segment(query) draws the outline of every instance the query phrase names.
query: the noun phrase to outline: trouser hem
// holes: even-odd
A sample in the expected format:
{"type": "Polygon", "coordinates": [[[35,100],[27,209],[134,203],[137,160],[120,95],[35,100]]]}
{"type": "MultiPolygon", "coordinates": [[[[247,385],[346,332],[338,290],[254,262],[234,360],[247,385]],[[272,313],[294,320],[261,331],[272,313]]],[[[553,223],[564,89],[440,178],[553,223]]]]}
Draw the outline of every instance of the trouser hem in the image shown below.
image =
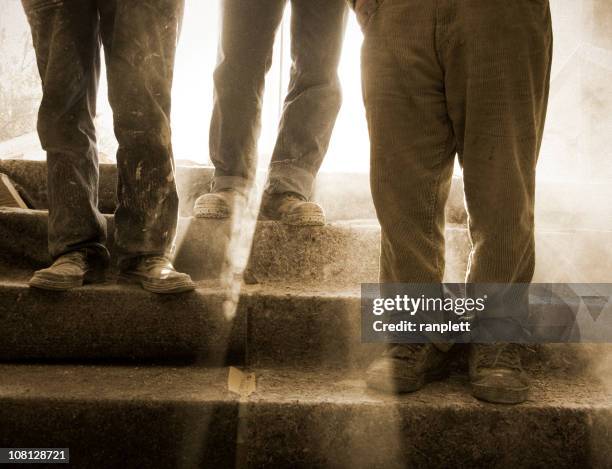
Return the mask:
{"type": "Polygon", "coordinates": [[[245,197],[253,186],[253,182],[246,178],[238,176],[215,176],[211,184],[211,192],[220,192],[226,190],[233,190],[240,193],[245,197]]]}
{"type": "Polygon", "coordinates": [[[296,193],[306,199],[310,199],[313,189],[315,179],[315,175],[311,172],[305,169],[285,162],[272,163],[267,182],[265,187],[265,191],[270,194],[278,194],[288,192],[296,193]]]}

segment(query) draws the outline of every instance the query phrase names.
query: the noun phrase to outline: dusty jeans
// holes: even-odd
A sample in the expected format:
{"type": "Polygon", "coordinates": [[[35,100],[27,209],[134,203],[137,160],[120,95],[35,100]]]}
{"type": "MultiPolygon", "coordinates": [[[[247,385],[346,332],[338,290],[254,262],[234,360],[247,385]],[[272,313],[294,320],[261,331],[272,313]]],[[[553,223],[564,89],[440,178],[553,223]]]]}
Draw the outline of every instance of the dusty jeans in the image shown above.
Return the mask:
{"type": "Polygon", "coordinates": [[[115,214],[116,226],[115,242],[120,255],[169,254],[174,240],[178,210],[178,198],[175,185],[170,126],[170,96],[178,28],[183,8],[183,0],[154,0],[143,2],[132,0],[22,0],[31,28],[43,90],[43,97],[39,112],[38,129],[40,140],[47,153],[49,213],[49,249],[53,258],[74,249],[91,249],[106,257],[106,223],[98,209],[98,158],[94,123],[100,67],[100,48],[103,43],[106,60],[110,101],[114,115],[114,127],[119,146],[117,156],[118,178],[118,206],[115,214]]]}
{"type": "MultiPolygon", "coordinates": [[[[341,91],[337,73],[346,21],[347,9],[345,0],[292,0],[291,41],[292,66],[290,83],[271,164],[266,190],[271,193],[292,191],[308,198],[311,193],[314,179],[326,152],[341,102],[341,91]]],[[[214,190],[233,188],[242,191],[247,190],[254,178],[265,76],[271,65],[275,34],[281,21],[287,0],[222,0],[223,29],[219,47],[218,65],[214,74],[214,107],[210,132],[210,155],[215,167],[214,190]]]]}
{"type": "Polygon", "coordinates": [[[371,186],[378,217],[382,226],[381,282],[437,283],[442,281],[445,267],[444,214],[456,153],[462,166],[472,248],[467,279],[471,283],[529,283],[534,271],[534,209],[535,171],[543,132],[548,96],[552,50],[552,31],[548,0],[384,0],[366,27],[363,54],[364,97],[371,140],[371,186]]]}

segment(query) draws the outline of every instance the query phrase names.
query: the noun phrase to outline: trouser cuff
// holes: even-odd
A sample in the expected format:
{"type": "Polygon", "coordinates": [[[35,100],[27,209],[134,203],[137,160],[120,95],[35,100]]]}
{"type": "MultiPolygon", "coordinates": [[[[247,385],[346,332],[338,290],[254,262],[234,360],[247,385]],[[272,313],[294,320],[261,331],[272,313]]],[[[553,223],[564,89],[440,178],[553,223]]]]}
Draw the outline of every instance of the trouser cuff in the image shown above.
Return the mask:
{"type": "Polygon", "coordinates": [[[313,191],[315,176],[312,172],[300,167],[284,162],[272,163],[265,189],[268,194],[276,194],[288,192],[293,192],[298,194],[306,199],[310,199],[313,191]]]}
{"type": "Polygon", "coordinates": [[[246,197],[248,194],[253,184],[246,178],[241,177],[237,176],[215,176],[211,184],[211,192],[218,192],[226,190],[234,190],[246,197]]]}

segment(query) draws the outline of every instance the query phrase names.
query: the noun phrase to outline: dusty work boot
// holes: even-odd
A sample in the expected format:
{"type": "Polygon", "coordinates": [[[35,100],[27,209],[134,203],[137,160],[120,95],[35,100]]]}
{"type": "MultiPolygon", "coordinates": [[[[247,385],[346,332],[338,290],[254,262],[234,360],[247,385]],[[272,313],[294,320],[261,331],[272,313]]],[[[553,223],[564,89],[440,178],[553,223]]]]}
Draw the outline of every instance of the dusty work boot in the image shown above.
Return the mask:
{"type": "Polygon", "coordinates": [[[188,274],[177,272],[168,258],[161,256],[141,256],[123,262],[120,269],[119,281],[141,285],[145,290],[160,294],[168,294],[185,292],[195,290],[195,285],[191,278],[188,274]]]}
{"type": "Polygon", "coordinates": [[[325,216],[322,207],[316,203],[307,201],[304,197],[292,192],[284,192],[286,193],[274,194],[264,193],[260,215],[260,219],[265,220],[279,221],[287,225],[300,226],[321,226],[325,225],[325,216]]]}
{"type": "Polygon", "coordinates": [[[371,388],[391,393],[407,393],[416,391],[429,382],[442,379],[448,376],[447,361],[447,354],[441,351],[432,344],[399,344],[391,347],[370,365],[366,372],[366,384],[371,388]]]}
{"type": "Polygon", "coordinates": [[[199,196],[194,205],[193,213],[196,218],[225,219],[231,217],[234,212],[239,208],[244,206],[246,202],[245,197],[237,191],[229,189],[210,193],[199,196]]]}
{"type": "Polygon", "coordinates": [[[79,287],[86,283],[103,282],[105,277],[104,272],[106,262],[102,260],[89,257],[85,251],[77,250],[65,254],[58,257],[49,268],[43,269],[36,272],[29,281],[29,285],[35,288],[56,291],[64,291],[79,287]]]}
{"type": "Polygon", "coordinates": [[[521,365],[520,348],[518,344],[504,343],[506,344],[472,344],[469,356],[469,371],[472,390],[472,394],[477,398],[488,402],[506,404],[515,404],[523,402],[528,399],[529,385],[529,380],[521,365]]]}

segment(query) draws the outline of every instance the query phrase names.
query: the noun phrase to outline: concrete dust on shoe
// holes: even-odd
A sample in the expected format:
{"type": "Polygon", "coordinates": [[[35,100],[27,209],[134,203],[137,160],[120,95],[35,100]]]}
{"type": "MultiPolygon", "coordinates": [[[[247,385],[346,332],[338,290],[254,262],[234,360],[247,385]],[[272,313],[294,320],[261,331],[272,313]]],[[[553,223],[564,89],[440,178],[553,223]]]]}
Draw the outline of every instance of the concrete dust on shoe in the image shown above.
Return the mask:
{"type": "Polygon", "coordinates": [[[326,221],[325,215],[322,207],[318,203],[307,201],[305,198],[293,193],[288,193],[272,194],[264,193],[260,213],[260,220],[277,221],[288,225],[297,226],[321,226],[325,225],[326,221]]]}
{"type": "Polygon", "coordinates": [[[325,215],[322,208],[317,204],[309,202],[305,202],[300,206],[286,214],[281,219],[282,222],[288,225],[297,226],[324,226],[326,223],[325,215]]]}
{"type": "Polygon", "coordinates": [[[65,291],[83,286],[83,277],[76,277],[61,279],[49,277],[41,273],[37,273],[28,282],[29,286],[34,288],[51,291],[65,291]]]}
{"type": "Polygon", "coordinates": [[[105,279],[104,267],[97,265],[92,259],[88,257],[86,251],[72,251],[59,256],[50,267],[35,272],[29,282],[31,287],[55,291],[64,291],[80,287],[85,283],[103,282],[105,279]]]}
{"type": "Polygon", "coordinates": [[[176,270],[170,260],[163,256],[141,256],[143,257],[127,260],[119,275],[119,279],[124,282],[140,284],[146,290],[155,293],[164,294],[181,293],[195,290],[195,284],[189,275],[176,270]]]}
{"type": "Polygon", "coordinates": [[[209,193],[200,196],[194,204],[193,213],[195,218],[225,219],[230,217],[235,214],[240,215],[247,203],[246,197],[234,190],[224,190],[224,191],[209,193]]]}
{"type": "Polygon", "coordinates": [[[132,275],[128,273],[121,273],[118,277],[118,281],[122,283],[141,286],[145,290],[159,294],[169,294],[184,293],[194,291],[196,287],[195,283],[189,278],[179,278],[170,281],[166,279],[151,279],[136,275],[132,275]]]}

